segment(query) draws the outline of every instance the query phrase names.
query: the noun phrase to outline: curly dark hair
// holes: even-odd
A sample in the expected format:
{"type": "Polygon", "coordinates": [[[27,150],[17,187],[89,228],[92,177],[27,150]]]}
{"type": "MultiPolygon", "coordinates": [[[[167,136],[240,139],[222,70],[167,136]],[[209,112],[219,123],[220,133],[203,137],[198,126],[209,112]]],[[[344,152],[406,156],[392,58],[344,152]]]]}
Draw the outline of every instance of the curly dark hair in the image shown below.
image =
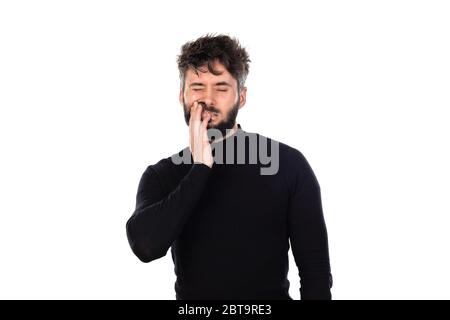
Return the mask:
{"type": "Polygon", "coordinates": [[[219,72],[213,69],[212,63],[217,59],[237,81],[238,91],[244,86],[249,70],[249,63],[251,61],[247,52],[240,44],[236,38],[231,38],[226,35],[221,35],[207,34],[194,41],[185,43],[181,48],[181,53],[177,59],[182,91],[184,91],[185,81],[185,75],[188,69],[192,68],[198,76],[199,67],[207,65],[208,71],[215,75],[219,75],[219,72]]]}

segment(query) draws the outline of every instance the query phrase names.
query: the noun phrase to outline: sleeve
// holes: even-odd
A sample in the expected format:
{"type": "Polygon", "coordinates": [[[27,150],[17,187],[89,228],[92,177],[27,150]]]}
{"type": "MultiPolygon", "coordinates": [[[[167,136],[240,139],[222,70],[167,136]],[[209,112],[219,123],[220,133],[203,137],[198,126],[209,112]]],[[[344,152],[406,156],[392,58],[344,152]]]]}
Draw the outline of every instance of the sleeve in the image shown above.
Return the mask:
{"type": "Polygon", "coordinates": [[[211,168],[202,163],[194,163],[189,171],[172,192],[165,196],[156,171],[150,165],[143,174],[139,183],[136,199],[136,207],[134,212],[126,224],[126,231],[128,240],[132,250],[139,259],[144,262],[148,262],[165,256],[168,250],[174,241],[181,232],[184,225],[202,193],[210,174],[211,168]]]}
{"type": "Polygon", "coordinates": [[[303,155],[299,152],[300,158],[292,170],[297,173],[295,177],[294,186],[290,198],[288,217],[289,225],[289,234],[293,255],[299,272],[300,280],[300,294],[302,300],[331,300],[331,289],[333,281],[330,268],[327,232],[322,209],[320,186],[312,169],[303,155]]]}

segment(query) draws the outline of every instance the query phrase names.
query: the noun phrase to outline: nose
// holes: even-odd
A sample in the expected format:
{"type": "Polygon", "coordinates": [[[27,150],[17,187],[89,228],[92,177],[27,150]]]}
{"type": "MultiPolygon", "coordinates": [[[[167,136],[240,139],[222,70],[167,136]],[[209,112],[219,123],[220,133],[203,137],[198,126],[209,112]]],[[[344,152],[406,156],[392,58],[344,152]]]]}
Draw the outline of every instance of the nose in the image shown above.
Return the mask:
{"type": "Polygon", "coordinates": [[[204,91],[204,95],[202,97],[201,101],[202,101],[208,106],[216,106],[216,103],[213,90],[211,89],[213,88],[208,88],[204,91]]]}

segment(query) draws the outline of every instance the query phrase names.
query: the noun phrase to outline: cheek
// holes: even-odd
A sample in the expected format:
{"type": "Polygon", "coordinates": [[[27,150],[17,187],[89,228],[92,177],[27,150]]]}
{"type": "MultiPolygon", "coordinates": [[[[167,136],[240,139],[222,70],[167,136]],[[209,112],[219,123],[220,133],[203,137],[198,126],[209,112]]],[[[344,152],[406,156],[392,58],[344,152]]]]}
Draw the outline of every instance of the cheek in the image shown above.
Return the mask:
{"type": "Polygon", "coordinates": [[[228,110],[229,110],[235,105],[237,100],[236,101],[236,96],[232,95],[228,95],[227,97],[223,97],[224,101],[224,105],[226,105],[228,110]]]}
{"type": "Polygon", "coordinates": [[[229,102],[233,103],[239,98],[236,92],[234,91],[230,91],[225,93],[224,92],[223,98],[227,100],[229,102]]]}
{"type": "Polygon", "coordinates": [[[187,98],[186,102],[189,104],[190,104],[196,100],[199,100],[200,99],[200,95],[197,93],[191,92],[193,93],[188,93],[186,97],[187,98]]]}

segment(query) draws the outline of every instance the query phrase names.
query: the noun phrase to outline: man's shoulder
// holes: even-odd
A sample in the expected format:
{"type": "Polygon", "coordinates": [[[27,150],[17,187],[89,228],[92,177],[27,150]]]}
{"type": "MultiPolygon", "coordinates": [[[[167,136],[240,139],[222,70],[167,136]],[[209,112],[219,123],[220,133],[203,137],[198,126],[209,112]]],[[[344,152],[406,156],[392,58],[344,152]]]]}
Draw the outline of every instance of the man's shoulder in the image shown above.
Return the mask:
{"type": "Polygon", "coordinates": [[[152,171],[156,173],[160,176],[166,176],[175,173],[179,172],[179,171],[187,168],[181,164],[177,163],[177,159],[183,156],[190,149],[187,147],[167,157],[161,159],[155,163],[151,164],[147,166],[146,171],[152,171]]]}
{"type": "Polygon", "coordinates": [[[250,133],[249,134],[257,136],[260,143],[267,141],[267,145],[277,148],[278,153],[280,157],[280,160],[296,163],[302,162],[306,161],[306,159],[302,152],[297,148],[289,144],[264,135],[259,133],[250,133]]]}
{"type": "Polygon", "coordinates": [[[186,174],[189,170],[189,165],[183,164],[183,163],[178,165],[173,161],[173,157],[181,153],[182,155],[183,149],[173,155],[163,158],[155,163],[149,164],[146,168],[143,174],[143,177],[147,177],[145,181],[152,181],[156,182],[162,187],[165,192],[169,192],[174,189],[179,182],[186,174]]]}

